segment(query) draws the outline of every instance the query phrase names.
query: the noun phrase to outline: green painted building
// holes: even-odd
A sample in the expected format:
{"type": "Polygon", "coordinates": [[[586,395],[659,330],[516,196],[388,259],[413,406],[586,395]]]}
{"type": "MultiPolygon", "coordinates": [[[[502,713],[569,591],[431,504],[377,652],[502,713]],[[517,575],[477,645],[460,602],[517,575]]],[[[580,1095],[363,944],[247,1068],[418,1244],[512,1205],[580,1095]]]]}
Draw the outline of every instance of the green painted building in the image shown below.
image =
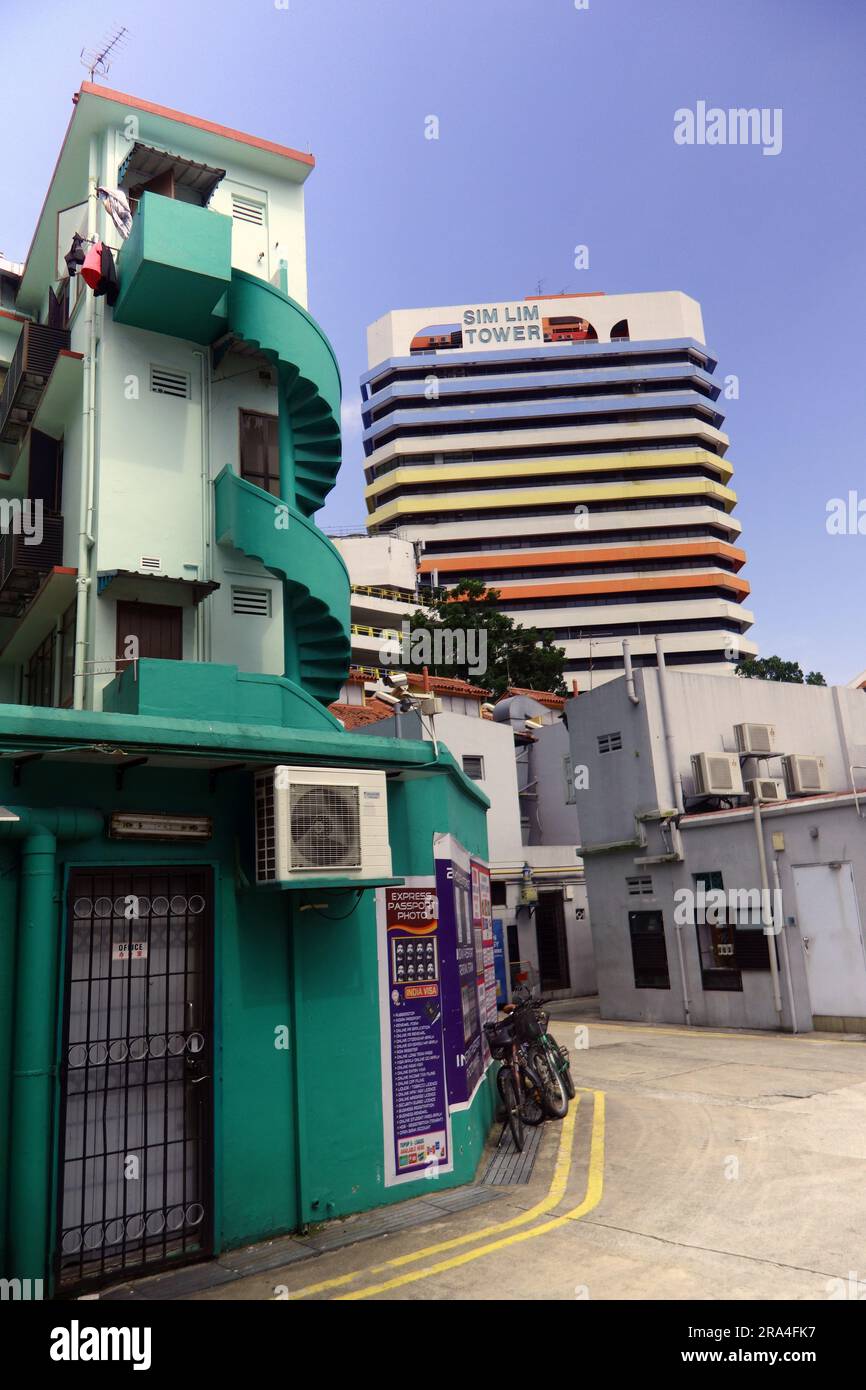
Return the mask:
{"type": "MultiPolygon", "coordinates": [[[[435,845],[450,835],[477,862],[486,858],[486,799],[442,747],[348,734],[327,707],[339,697],[349,662],[349,581],[342,559],[314,521],[340,468],[340,376],[330,343],[307,311],[303,195],[312,157],[87,83],[82,86],[25,265],[5,276],[0,323],[0,1220],[3,1278],[42,1279],[57,1293],[90,1288],[429,1190],[430,1166],[443,1186],[472,1179],[493,1111],[485,1067],[459,1103],[445,1072],[436,1080],[448,1158],[405,1168],[392,1142],[416,1112],[388,1112],[408,1046],[388,1013],[414,1000],[419,1076],[430,1040],[446,1055],[446,978],[458,940],[437,929],[435,845]],[[399,938],[408,954],[436,938],[436,962],[398,988],[386,894],[430,892],[426,921],[399,938]],[[112,249],[119,285],[96,295],[66,263],[74,236],[112,249]],[[125,194],[132,227],[110,218],[98,188],[125,194]]],[[[478,1029],[477,999],[463,988],[463,1027],[478,1029]]]]}

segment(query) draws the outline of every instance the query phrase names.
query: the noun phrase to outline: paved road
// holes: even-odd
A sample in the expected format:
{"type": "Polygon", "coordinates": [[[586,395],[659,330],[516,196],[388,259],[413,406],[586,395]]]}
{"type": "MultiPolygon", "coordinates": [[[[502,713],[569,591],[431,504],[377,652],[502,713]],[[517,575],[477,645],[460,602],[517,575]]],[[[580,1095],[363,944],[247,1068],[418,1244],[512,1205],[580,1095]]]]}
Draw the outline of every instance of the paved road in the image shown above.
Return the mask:
{"type": "Polygon", "coordinates": [[[547,1124],[533,1180],[501,1200],[433,1224],[383,1237],[202,1294],[203,1299],[368,1298],[399,1300],[552,1299],[823,1299],[866,1295],[866,1041],[834,1035],[782,1036],[601,1023],[589,1014],[553,1023],[558,1040],[574,1047],[573,1072],[583,1088],[579,1105],[564,1125],[547,1124]]]}

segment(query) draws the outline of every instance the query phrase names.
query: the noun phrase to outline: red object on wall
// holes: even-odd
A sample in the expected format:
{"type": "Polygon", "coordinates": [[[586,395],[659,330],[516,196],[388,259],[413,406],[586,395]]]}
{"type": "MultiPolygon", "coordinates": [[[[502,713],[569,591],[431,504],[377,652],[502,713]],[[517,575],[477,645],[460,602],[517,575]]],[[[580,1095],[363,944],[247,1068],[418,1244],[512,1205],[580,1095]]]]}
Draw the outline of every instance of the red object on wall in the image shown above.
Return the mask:
{"type": "Polygon", "coordinates": [[[102,275],[102,243],[98,242],[91,246],[86,256],[80,273],[83,279],[92,290],[96,290],[102,275]]]}

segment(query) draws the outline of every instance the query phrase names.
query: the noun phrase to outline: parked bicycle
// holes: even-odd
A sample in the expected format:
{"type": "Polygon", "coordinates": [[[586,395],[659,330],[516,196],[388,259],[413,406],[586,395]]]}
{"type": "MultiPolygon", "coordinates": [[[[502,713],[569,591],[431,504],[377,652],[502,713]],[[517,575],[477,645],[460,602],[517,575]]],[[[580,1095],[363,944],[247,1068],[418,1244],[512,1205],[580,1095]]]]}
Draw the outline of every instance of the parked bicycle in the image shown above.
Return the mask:
{"type": "Polygon", "coordinates": [[[543,1086],[545,1108],[552,1118],[563,1118],[568,1110],[569,1101],[575,1097],[576,1089],[571,1075],[569,1053],[556,1040],[549,1031],[549,1016],[543,1008],[544,998],[533,999],[530,988],[519,984],[514,991],[512,1004],[506,1007],[515,1024],[518,1039],[525,1047],[529,1063],[540,1078],[543,1086]]]}
{"type": "Polygon", "coordinates": [[[492,1056],[501,1062],[497,1075],[497,1087],[505,1112],[505,1118],[517,1150],[522,1151],[525,1139],[524,1125],[535,1126],[542,1124],[546,1114],[543,1083],[528,1058],[526,1046],[520,1041],[514,1020],[510,1016],[496,1022],[485,1025],[485,1032],[492,1056]]]}

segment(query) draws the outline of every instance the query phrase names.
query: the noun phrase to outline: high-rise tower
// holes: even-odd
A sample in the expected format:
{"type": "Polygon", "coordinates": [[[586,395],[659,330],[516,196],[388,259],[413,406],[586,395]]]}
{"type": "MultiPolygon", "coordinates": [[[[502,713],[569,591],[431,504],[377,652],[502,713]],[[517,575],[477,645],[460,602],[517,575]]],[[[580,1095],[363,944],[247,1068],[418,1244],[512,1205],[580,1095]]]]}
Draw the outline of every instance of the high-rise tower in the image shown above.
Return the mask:
{"type": "Polygon", "coordinates": [[[741,524],[731,515],[735,506],[715,361],[705,344],[700,305],[682,292],[544,296],[517,301],[392,311],[368,329],[369,368],[362,381],[368,528],[422,542],[421,582],[448,585],[469,574],[501,592],[502,609],[521,623],[551,630],[566,653],[566,672],[584,687],[608,680],[622,670],[622,639],[629,638],[636,665],[655,663],[654,635],[663,634],[667,661],[682,668],[720,673],[757,649],[744,635],[754,620],[743,604],[750,585],[738,575],[747,557],[737,544],[741,524]]]}

